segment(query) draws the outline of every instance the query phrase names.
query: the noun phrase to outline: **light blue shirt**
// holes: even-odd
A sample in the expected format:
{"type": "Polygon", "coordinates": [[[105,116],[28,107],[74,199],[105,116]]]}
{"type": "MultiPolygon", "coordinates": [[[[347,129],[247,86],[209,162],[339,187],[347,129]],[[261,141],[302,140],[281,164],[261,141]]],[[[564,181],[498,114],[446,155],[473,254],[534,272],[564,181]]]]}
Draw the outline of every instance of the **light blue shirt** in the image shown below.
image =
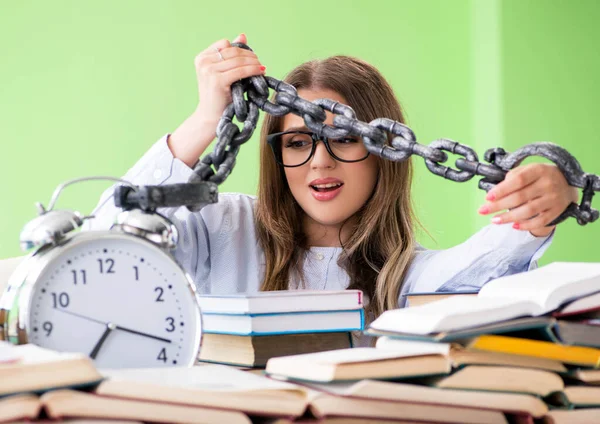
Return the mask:
{"type": "MultiPolygon", "coordinates": [[[[161,213],[171,219],[178,229],[180,238],[174,255],[180,264],[192,277],[200,294],[254,293],[259,291],[264,275],[264,254],[255,235],[254,209],[255,197],[245,194],[219,193],[219,203],[206,206],[199,212],[191,213],[185,207],[160,209],[161,213]]],[[[429,250],[419,247],[405,277],[398,303],[399,308],[405,305],[404,295],[410,292],[422,292],[476,290],[489,281],[504,275],[526,271],[537,266],[536,261],[551,243],[552,237],[535,237],[527,231],[517,231],[507,224],[486,226],[459,245],[443,250],[429,250]]],[[[193,171],[179,159],[174,158],[164,136],[150,149],[123,178],[137,185],[154,185],[186,182],[193,171]]],[[[336,263],[342,247],[311,247],[307,253],[304,267],[305,285],[299,286],[298,279],[291,275],[290,288],[321,290],[344,290],[349,284],[349,275],[336,263]]],[[[119,210],[113,205],[112,188],[104,193],[91,224],[91,228],[100,229],[109,228],[119,210]]]]}

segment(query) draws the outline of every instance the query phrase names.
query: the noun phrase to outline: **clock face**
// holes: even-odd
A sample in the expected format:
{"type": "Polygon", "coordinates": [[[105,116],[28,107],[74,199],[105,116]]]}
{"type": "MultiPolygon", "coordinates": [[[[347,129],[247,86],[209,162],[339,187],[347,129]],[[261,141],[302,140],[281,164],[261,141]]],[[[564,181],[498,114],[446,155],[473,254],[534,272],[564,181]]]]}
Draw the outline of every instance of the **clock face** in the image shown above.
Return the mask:
{"type": "Polygon", "coordinates": [[[106,233],[100,237],[81,232],[55,253],[41,272],[27,297],[26,328],[29,342],[55,350],[86,353],[92,357],[99,368],[130,368],[193,365],[200,345],[201,333],[200,313],[195,295],[186,276],[170,256],[151,244],[133,236],[106,233]]]}

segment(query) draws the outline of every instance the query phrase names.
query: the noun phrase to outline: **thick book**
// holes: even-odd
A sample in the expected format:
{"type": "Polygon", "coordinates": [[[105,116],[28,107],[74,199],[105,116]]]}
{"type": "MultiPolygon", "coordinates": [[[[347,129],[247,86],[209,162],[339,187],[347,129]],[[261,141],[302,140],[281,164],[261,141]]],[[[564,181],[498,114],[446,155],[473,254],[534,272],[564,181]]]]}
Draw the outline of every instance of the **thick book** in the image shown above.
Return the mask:
{"type": "Polygon", "coordinates": [[[296,290],[285,290],[283,291],[270,291],[251,294],[215,295],[203,295],[199,297],[200,307],[203,313],[242,314],[260,314],[294,312],[311,311],[329,311],[359,309],[363,309],[363,298],[361,290],[326,291],[296,290]]]}
{"type": "Polygon", "coordinates": [[[307,406],[307,391],[301,387],[239,370],[232,367],[210,364],[212,365],[201,365],[190,368],[174,368],[107,370],[102,373],[108,378],[95,389],[95,394],[106,397],[152,403],[175,403],[188,406],[209,407],[225,410],[233,410],[255,415],[270,416],[301,416],[307,406]]]}
{"type": "Polygon", "coordinates": [[[251,420],[244,413],[197,406],[188,406],[174,403],[156,402],[147,402],[102,396],[86,392],[71,390],[56,390],[44,394],[41,398],[42,404],[49,418],[57,420],[67,418],[95,418],[122,420],[137,420],[147,422],[166,422],[178,424],[207,424],[212,423],[251,424],[251,420]]]}
{"type": "Polygon", "coordinates": [[[91,386],[102,380],[102,376],[95,368],[90,358],[85,355],[76,353],[60,353],[31,344],[15,346],[5,342],[0,342],[0,355],[12,358],[9,362],[0,365],[0,396],[30,392],[39,393],[58,388],[77,388],[91,386]]]}
{"type": "Polygon", "coordinates": [[[451,297],[420,306],[386,311],[371,324],[370,328],[376,331],[384,331],[422,335],[456,331],[509,320],[525,316],[538,316],[547,314],[558,309],[564,304],[600,291],[600,263],[577,263],[557,262],[531,271],[502,277],[492,281],[483,286],[476,297],[464,296],[451,297]]]}
{"type": "Polygon", "coordinates": [[[513,393],[521,393],[533,395],[545,400],[547,404],[559,407],[569,407],[573,408],[600,407],[600,387],[586,386],[565,386],[563,379],[556,374],[547,371],[508,367],[484,366],[473,365],[461,369],[449,376],[437,378],[432,380],[435,387],[446,389],[457,389],[473,391],[483,391],[513,393]]]}
{"type": "Polygon", "coordinates": [[[233,314],[217,314],[205,312],[202,315],[203,332],[208,333],[242,335],[268,335],[327,332],[338,332],[361,331],[364,327],[364,314],[362,308],[353,310],[300,312],[237,315],[233,314]]]}
{"type": "Polygon", "coordinates": [[[318,384],[308,385],[313,389],[340,396],[401,402],[427,406],[433,404],[501,411],[508,414],[541,418],[548,412],[548,407],[539,397],[526,394],[493,392],[487,391],[471,391],[448,389],[411,384],[392,382],[368,380],[363,380],[357,383],[335,384],[318,384]]]}
{"type": "Polygon", "coordinates": [[[266,373],[273,376],[286,378],[294,380],[321,382],[350,381],[368,378],[375,379],[390,379],[411,378],[432,375],[448,374],[451,370],[451,364],[447,356],[439,352],[439,347],[433,344],[431,347],[423,347],[418,351],[397,352],[373,348],[357,348],[273,358],[267,362],[266,373]]]}
{"type": "Polygon", "coordinates": [[[270,358],[275,357],[317,352],[349,348],[353,347],[351,333],[345,332],[288,334],[278,335],[246,336],[206,333],[203,336],[201,349],[199,357],[201,361],[221,363],[246,367],[264,367],[270,358]]]}
{"type": "Polygon", "coordinates": [[[537,369],[555,372],[567,375],[568,369],[559,361],[529,356],[471,349],[466,348],[458,344],[442,343],[433,344],[428,342],[411,341],[387,337],[380,337],[376,343],[376,348],[386,350],[405,352],[418,352],[424,342],[427,349],[429,345],[438,346],[440,354],[446,355],[455,369],[464,367],[468,365],[493,365],[537,369]]]}
{"type": "Polygon", "coordinates": [[[600,365],[600,349],[580,346],[566,346],[550,342],[512,337],[493,335],[484,335],[478,337],[469,343],[469,348],[474,349],[512,354],[516,354],[556,360],[569,365],[592,368],[598,368],[600,365]]]}
{"type": "Polygon", "coordinates": [[[473,408],[444,404],[429,404],[425,405],[408,402],[363,398],[323,394],[314,398],[310,403],[309,409],[314,416],[322,420],[329,418],[356,418],[402,420],[406,422],[425,422],[467,424],[471,423],[508,424],[503,412],[478,408],[473,408]]]}
{"type": "Polygon", "coordinates": [[[477,291],[469,291],[447,292],[417,292],[409,293],[402,296],[406,298],[406,306],[411,307],[418,306],[437,301],[450,297],[467,296],[475,296],[479,293],[478,289],[477,291]]]}

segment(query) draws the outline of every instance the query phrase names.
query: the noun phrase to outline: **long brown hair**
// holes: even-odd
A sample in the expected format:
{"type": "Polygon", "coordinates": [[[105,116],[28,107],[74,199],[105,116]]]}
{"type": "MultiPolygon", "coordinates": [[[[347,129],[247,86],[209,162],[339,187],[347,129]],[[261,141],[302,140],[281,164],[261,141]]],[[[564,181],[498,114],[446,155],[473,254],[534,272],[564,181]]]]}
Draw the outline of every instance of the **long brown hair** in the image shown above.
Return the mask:
{"type": "MultiPolygon", "coordinates": [[[[347,272],[350,278],[349,288],[360,288],[370,301],[367,311],[371,317],[379,316],[384,310],[397,308],[399,295],[406,270],[411,261],[416,243],[413,226],[415,221],[411,198],[412,165],[410,160],[399,162],[378,160],[379,170],[378,181],[371,197],[357,214],[356,224],[349,239],[345,242],[338,262],[347,272]]],[[[291,272],[302,276],[303,251],[308,248],[302,226],[302,210],[293,197],[282,169],[275,161],[273,154],[266,142],[266,135],[280,130],[283,119],[267,115],[263,124],[260,139],[260,172],[256,211],[256,223],[258,240],[265,253],[265,275],[261,290],[288,290],[291,272]]],[[[334,56],[326,59],[309,61],[297,67],[286,76],[285,81],[298,89],[330,89],[342,95],[354,110],[358,119],[367,122],[379,117],[386,117],[404,123],[404,117],[399,103],[391,87],[375,67],[361,60],[346,56],[334,56]]]]}

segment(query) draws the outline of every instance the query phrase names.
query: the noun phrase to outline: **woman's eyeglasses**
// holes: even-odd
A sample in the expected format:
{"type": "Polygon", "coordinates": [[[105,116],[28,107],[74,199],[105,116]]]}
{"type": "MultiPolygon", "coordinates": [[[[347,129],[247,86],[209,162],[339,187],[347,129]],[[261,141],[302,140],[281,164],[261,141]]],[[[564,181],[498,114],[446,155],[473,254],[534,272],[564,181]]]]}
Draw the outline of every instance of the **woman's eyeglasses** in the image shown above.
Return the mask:
{"type": "Polygon", "coordinates": [[[297,167],[305,164],[312,158],[316,150],[316,145],[319,140],[323,142],[329,154],[335,159],[341,162],[358,162],[367,158],[369,153],[360,138],[350,136],[339,139],[329,139],[323,136],[319,136],[311,131],[287,131],[285,132],[274,133],[267,136],[267,142],[271,147],[275,156],[276,161],[281,165],[287,167],[297,167]]]}

